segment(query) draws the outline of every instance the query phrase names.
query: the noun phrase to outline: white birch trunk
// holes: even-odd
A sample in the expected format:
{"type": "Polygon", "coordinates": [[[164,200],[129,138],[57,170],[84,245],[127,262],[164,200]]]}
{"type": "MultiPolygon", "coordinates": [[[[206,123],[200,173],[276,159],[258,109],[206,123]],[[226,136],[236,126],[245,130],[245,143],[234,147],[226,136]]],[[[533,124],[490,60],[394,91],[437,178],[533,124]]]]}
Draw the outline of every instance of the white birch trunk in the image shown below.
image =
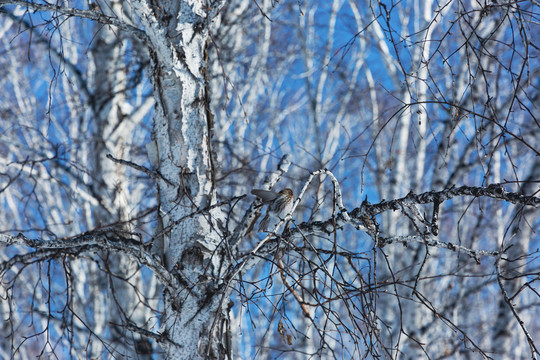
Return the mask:
{"type": "Polygon", "coordinates": [[[215,202],[214,176],[209,139],[212,122],[209,106],[207,83],[205,77],[207,65],[205,56],[208,38],[206,6],[219,6],[201,0],[181,2],[173,1],[161,1],[158,7],[153,7],[146,0],[135,0],[134,10],[140,18],[151,41],[153,71],[151,75],[156,103],[156,110],[152,135],[153,145],[149,146],[154,167],[164,176],[158,183],[158,198],[160,215],[164,230],[162,247],[166,265],[179,279],[182,285],[176,294],[166,293],[162,330],[170,341],[163,344],[168,359],[189,359],[224,358],[224,354],[220,336],[215,336],[222,323],[221,297],[217,295],[219,272],[222,267],[220,256],[214,253],[220,241],[219,231],[223,223],[223,217],[218,208],[192,217],[187,216],[207,207],[215,202]],[[218,326],[212,326],[216,317],[218,326]],[[168,18],[167,27],[163,20],[168,18]]]}
{"type": "MultiPolygon", "coordinates": [[[[534,230],[531,226],[534,222],[535,216],[538,217],[538,210],[531,207],[517,206],[513,215],[514,223],[507,236],[507,241],[501,244],[501,248],[508,248],[506,255],[511,261],[503,262],[501,267],[502,275],[511,278],[515,276],[521,276],[521,281],[503,281],[503,285],[509,297],[513,297],[519,289],[527,280],[522,274],[526,266],[530,240],[532,239],[534,230]]],[[[499,294],[498,312],[493,326],[492,345],[497,359],[508,360],[517,358],[518,350],[515,344],[524,344],[525,340],[515,341],[523,334],[515,317],[503,297],[499,294]]],[[[540,179],[540,161],[537,156],[528,175],[521,188],[521,192],[528,195],[538,193],[539,187],[535,179],[540,179]]],[[[518,296],[511,300],[512,305],[519,308],[522,297],[518,296]]],[[[526,310],[519,310],[523,319],[527,317],[522,315],[526,310]]],[[[525,327],[533,322],[525,321],[525,327]]],[[[521,348],[522,352],[527,353],[528,349],[521,348]]]]}
{"type": "MultiPolygon", "coordinates": [[[[131,190],[129,182],[125,175],[127,168],[123,165],[115,163],[106,157],[109,153],[115,157],[130,160],[132,134],[136,124],[131,116],[131,108],[126,101],[126,90],[129,86],[125,70],[125,42],[121,32],[108,26],[100,27],[91,51],[95,66],[93,79],[96,132],[93,165],[94,190],[98,194],[103,194],[101,205],[94,214],[94,223],[98,226],[115,222],[124,222],[128,220],[128,214],[134,203],[140,200],[136,192],[131,190]]],[[[144,358],[144,354],[137,354],[136,348],[152,348],[141,344],[147,339],[141,339],[139,335],[126,332],[125,328],[110,324],[124,324],[126,315],[132,323],[145,323],[144,309],[137,307],[138,300],[133,288],[146,292],[141,286],[141,273],[137,271],[137,263],[125,256],[109,253],[106,257],[112,276],[107,278],[98,275],[103,289],[109,289],[104,308],[107,313],[100,318],[108,323],[101,326],[109,329],[115,353],[126,358],[144,358]]],[[[119,1],[112,1],[101,9],[110,16],[123,13],[123,4],[119,1]]],[[[95,311],[103,312],[100,306],[94,306],[95,311]]]]}

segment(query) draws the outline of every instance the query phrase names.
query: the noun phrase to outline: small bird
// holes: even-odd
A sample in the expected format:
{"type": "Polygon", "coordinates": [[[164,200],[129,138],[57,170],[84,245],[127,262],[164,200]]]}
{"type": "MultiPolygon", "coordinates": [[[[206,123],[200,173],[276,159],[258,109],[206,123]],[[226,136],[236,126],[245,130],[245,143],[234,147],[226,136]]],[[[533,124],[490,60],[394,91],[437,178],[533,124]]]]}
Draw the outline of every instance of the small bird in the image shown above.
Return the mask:
{"type": "Polygon", "coordinates": [[[254,189],[250,192],[255,195],[261,199],[263,203],[268,204],[268,208],[265,216],[260,224],[260,229],[264,230],[268,227],[271,217],[282,219],[287,215],[288,215],[292,208],[294,195],[293,196],[293,191],[289,188],[285,188],[278,193],[277,192],[259,189],[254,189]]]}

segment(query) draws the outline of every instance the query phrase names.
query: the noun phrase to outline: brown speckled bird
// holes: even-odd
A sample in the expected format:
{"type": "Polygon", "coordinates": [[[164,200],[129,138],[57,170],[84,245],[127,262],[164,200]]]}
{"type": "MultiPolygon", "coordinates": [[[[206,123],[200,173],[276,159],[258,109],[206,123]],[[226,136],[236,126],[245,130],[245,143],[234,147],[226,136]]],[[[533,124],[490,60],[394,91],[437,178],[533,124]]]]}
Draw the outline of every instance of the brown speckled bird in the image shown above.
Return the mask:
{"type": "Polygon", "coordinates": [[[260,198],[265,203],[269,205],[265,216],[260,224],[260,230],[266,230],[269,224],[271,217],[282,219],[291,211],[294,197],[293,192],[290,188],[285,188],[279,192],[257,189],[252,190],[251,193],[260,198]]]}

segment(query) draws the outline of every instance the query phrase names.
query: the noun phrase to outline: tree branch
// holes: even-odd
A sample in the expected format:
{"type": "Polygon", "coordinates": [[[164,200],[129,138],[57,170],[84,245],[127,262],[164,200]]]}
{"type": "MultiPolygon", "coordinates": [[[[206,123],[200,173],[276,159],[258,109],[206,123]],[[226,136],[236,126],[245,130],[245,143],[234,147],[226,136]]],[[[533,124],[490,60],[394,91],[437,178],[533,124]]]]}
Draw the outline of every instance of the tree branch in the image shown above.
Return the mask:
{"type": "MultiPolygon", "coordinates": [[[[299,224],[297,228],[289,230],[280,236],[274,236],[270,239],[265,238],[264,246],[257,247],[258,255],[263,257],[275,251],[279,239],[287,238],[291,243],[308,235],[324,233],[329,235],[340,229],[347,224],[357,227],[360,222],[368,231],[374,227],[370,222],[375,216],[389,210],[401,210],[403,206],[433,203],[441,204],[446,200],[462,196],[488,197],[507,201],[514,204],[520,204],[537,208],[540,204],[540,198],[535,196],[529,196],[507,191],[499,184],[492,184],[486,187],[465,186],[448,188],[441,191],[432,191],[419,194],[410,193],[406,196],[395,200],[381,202],[377,204],[371,204],[367,201],[347,214],[344,210],[335,217],[326,220],[299,224]],[[350,217],[348,221],[344,213],[350,217]]],[[[380,246],[396,242],[404,243],[415,242],[420,242],[430,246],[448,249],[454,251],[461,251],[472,257],[477,261],[479,256],[500,256],[500,251],[475,250],[431,238],[427,233],[398,237],[379,237],[380,246]]]]}
{"type": "Polygon", "coordinates": [[[115,252],[121,252],[133,258],[150,269],[163,285],[171,290],[175,290],[181,288],[177,279],[169,273],[165,267],[160,263],[159,259],[154,258],[151,253],[145,250],[141,241],[133,239],[136,234],[128,232],[116,230],[100,230],[83,233],[74,237],[55,240],[34,239],[28,238],[22,234],[15,236],[0,234],[0,243],[8,245],[19,245],[36,249],[36,251],[20,255],[13,256],[7,261],[0,263],[0,273],[12,267],[15,263],[28,261],[35,262],[36,258],[41,259],[52,258],[67,255],[79,254],[85,252],[91,252],[107,250],[115,252]]]}
{"type": "Polygon", "coordinates": [[[122,21],[115,17],[108,16],[100,12],[89,10],[85,10],[60,6],[47,4],[37,4],[33,1],[13,0],[0,0],[0,7],[8,5],[15,5],[24,7],[28,10],[47,12],[52,12],[67,16],[73,16],[90,19],[102,24],[111,25],[115,26],[120,29],[135,36],[144,42],[148,43],[148,37],[144,31],[122,21]]]}

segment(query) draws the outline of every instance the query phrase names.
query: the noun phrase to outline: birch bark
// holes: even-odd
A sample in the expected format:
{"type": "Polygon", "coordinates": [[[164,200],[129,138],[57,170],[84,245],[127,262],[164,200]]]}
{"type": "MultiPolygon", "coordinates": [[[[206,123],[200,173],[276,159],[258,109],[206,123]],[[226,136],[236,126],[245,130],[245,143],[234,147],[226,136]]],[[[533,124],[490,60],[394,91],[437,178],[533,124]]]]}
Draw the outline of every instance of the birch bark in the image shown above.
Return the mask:
{"type": "Polygon", "coordinates": [[[224,217],[218,208],[196,215],[191,215],[216,203],[214,172],[210,143],[212,116],[209,110],[209,93],[206,76],[207,68],[206,54],[209,38],[207,25],[219,8],[220,2],[209,3],[201,0],[180,2],[176,1],[149,2],[144,0],[134,0],[133,4],[150,40],[152,67],[151,77],[156,105],[150,153],[154,168],[160,172],[162,176],[158,183],[158,195],[159,211],[163,229],[162,240],[163,256],[168,269],[181,279],[182,286],[177,293],[166,293],[162,329],[170,341],[163,345],[168,359],[192,359],[221,358],[225,356],[218,328],[210,327],[216,316],[225,318],[216,290],[219,285],[220,269],[226,268],[225,260],[216,252],[220,243],[224,217]]]}

